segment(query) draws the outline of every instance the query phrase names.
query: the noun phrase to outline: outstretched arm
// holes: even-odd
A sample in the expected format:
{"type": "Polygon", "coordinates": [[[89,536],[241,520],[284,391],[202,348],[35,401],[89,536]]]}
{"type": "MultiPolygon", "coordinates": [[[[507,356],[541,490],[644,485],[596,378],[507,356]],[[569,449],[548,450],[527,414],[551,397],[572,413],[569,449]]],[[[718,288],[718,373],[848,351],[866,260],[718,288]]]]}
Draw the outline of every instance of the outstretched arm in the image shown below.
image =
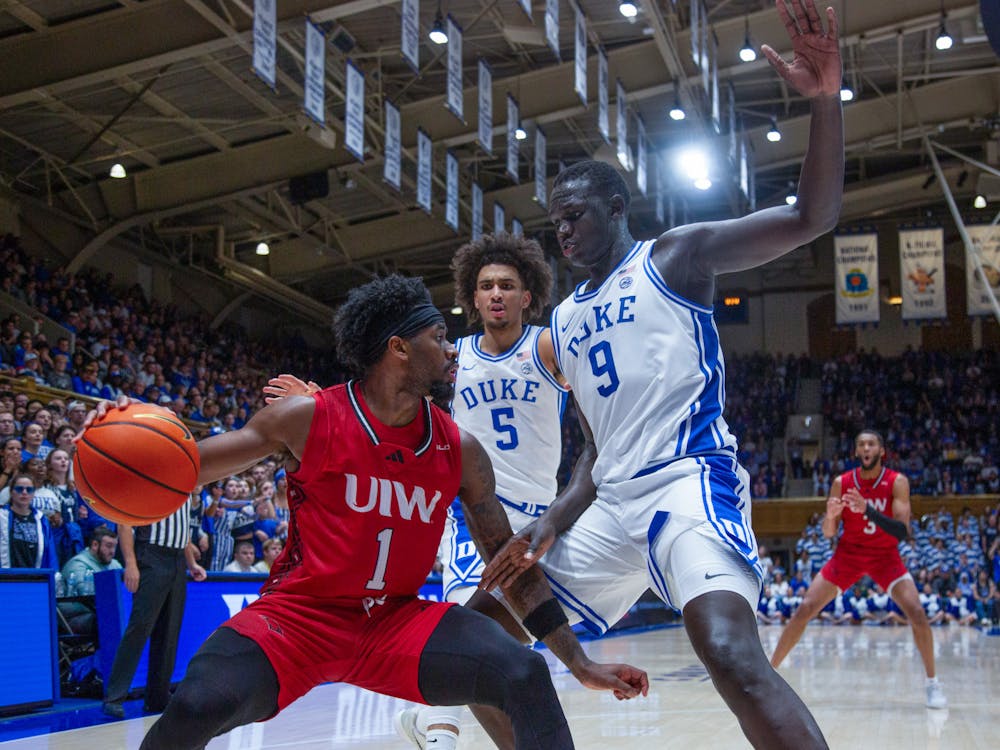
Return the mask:
{"type": "Polygon", "coordinates": [[[694,224],[671,230],[660,237],[654,251],[654,261],[670,286],[689,298],[704,304],[711,304],[714,293],[714,275],[756,267],[785,254],[834,228],[839,216],[843,189],[844,157],[842,108],[839,96],[842,74],[837,22],[832,8],[827,8],[827,28],[825,32],[814,0],[792,0],[794,15],[789,12],[783,0],[776,0],[776,6],[791,40],[794,56],[791,64],[785,61],[769,46],[763,45],[763,52],[778,74],[797,92],[810,100],[811,115],[808,147],[802,165],[795,205],[764,209],[735,220],[694,224]]]}
{"type": "MultiPolygon", "coordinates": [[[[507,601],[532,633],[556,655],[582,684],[593,689],[611,689],[619,699],[648,693],[648,679],[645,672],[629,665],[595,663],[587,657],[555,599],[540,568],[530,567],[503,589],[507,601]]],[[[468,527],[483,559],[488,562],[511,536],[509,521],[495,494],[495,481],[488,455],[474,437],[462,430],[462,484],[459,495],[468,527]]]]}

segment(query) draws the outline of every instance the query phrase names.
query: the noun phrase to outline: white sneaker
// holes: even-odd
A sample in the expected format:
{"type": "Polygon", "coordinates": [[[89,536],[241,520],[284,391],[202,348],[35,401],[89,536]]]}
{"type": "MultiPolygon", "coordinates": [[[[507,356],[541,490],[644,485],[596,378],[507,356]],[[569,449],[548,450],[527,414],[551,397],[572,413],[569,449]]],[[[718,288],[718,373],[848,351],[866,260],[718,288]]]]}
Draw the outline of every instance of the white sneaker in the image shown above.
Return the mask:
{"type": "Polygon", "coordinates": [[[417,719],[419,707],[410,707],[399,712],[394,716],[393,723],[394,727],[398,735],[407,740],[414,746],[421,750],[425,750],[426,740],[426,735],[417,728],[417,719]]]}
{"type": "Polygon", "coordinates": [[[947,701],[940,683],[935,682],[926,685],[926,707],[933,709],[945,709],[947,706],[947,701]]]}

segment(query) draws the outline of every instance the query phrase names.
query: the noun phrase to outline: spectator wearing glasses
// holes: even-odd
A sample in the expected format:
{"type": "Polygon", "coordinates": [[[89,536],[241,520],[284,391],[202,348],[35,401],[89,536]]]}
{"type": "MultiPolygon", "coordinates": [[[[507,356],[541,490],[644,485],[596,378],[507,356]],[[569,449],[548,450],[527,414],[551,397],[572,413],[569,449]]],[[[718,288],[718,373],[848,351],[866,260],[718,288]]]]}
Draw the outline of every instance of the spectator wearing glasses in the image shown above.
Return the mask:
{"type": "Polygon", "coordinates": [[[73,390],[77,393],[94,398],[100,398],[102,385],[98,379],[99,368],[96,362],[89,362],[84,366],[81,374],[72,378],[73,386],[73,390]]]}
{"type": "Polygon", "coordinates": [[[31,475],[18,473],[14,478],[10,488],[10,504],[0,509],[0,568],[59,568],[49,524],[43,512],[31,508],[35,485],[31,475]]]}
{"type": "Polygon", "coordinates": [[[0,440],[5,440],[16,435],[17,431],[13,412],[5,408],[0,408],[0,440]]]}

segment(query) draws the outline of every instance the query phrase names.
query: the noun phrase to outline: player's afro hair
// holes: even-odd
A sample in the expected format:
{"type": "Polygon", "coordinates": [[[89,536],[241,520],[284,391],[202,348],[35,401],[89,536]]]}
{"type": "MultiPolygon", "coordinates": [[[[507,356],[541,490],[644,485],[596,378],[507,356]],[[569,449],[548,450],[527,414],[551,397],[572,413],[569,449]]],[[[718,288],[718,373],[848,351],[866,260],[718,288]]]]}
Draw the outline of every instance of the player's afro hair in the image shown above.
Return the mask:
{"type": "Polygon", "coordinates": [[[531,293],[531,301],[525,312],[525,321],[538,321],[551,297],[553,281],[550,267],[539,244],[534,240],[514,236],[504,231],[493,235],[484,235],[478,240],[463,245],[457,252],[451,264],[454,274],[456,302],[467,311],[469,322],[475,324],[481,319],[473,304],[479,272],[485,265],[496,264],[511,266],[516,269],[526,290],[531,293]]]}
{"type": "Polygon", "coordinates": [[[343,367],[354,377],[360,377],[382,357],[383,351],[372,354],[369,350],[371,342],[394,321],[399,319],[415,306],[431,302],[430,294],[419,278],[409,278],[398,275],[390,275],[373,281],[351,290],[346,301],[339,308],[334,315],[333,330],[338,359],[343,367]]]}
{"type": "Polygon", "coordinates": [[[606,201],[616,194],[621,195],[624,201],[626,214],[630,205],[630,192],[620,173],[612,166],[604,162],[592,160],[583,160],[568,166],[555,177],[553,185],[553,191],[562,184],[575,179],[584,179],[588,180],[595,194],[606,201]]]}

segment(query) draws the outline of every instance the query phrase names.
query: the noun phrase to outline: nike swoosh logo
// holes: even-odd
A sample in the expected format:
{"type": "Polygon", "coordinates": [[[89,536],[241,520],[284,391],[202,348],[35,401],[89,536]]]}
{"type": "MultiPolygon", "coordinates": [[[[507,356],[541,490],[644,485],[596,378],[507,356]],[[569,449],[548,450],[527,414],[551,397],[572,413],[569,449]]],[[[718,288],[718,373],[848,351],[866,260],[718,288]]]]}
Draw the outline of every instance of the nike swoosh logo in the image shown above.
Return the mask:
{"type": "Polygon", "coordinates": [[[570,326],[570,324],[565,324],[560,327],[562,333],[566,332],[570,326]]]}
{"type": "Polygon", "coordinates": [[[731,576],[732,574],[724,572],[722,573],[710,574],[706,572],[704,576],[705,580],[710,580],[722,576],[731,576]]]}
{"type": "Polygon", "coordinates": [[[475,369],[475,365],[471,365],[473,366],[463,366],[460,368],[464,371],[467,371],[475,369]]]}

